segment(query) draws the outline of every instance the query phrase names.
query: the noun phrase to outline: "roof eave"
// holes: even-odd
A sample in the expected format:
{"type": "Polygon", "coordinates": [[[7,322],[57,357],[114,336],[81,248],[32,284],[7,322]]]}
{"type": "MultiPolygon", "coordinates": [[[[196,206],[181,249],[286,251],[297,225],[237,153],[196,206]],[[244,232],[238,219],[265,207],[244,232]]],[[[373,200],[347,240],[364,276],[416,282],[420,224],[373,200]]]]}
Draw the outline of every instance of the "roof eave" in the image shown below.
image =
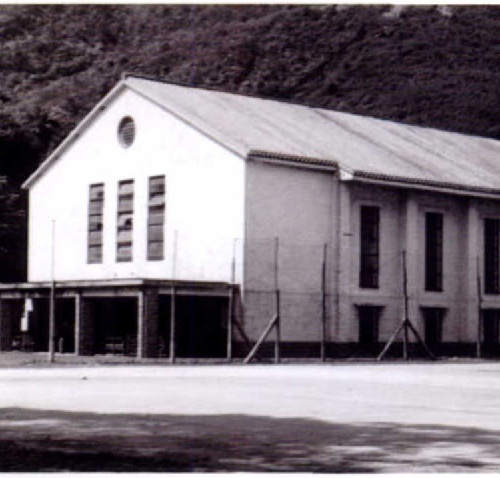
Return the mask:
{"type": "Polygon", "coordinates": [[[46,159],[25,181],[21,187],[24,189],[28,189],[32,187],[46,172],[73,143],[80,137],[82,133],[108,105],[116,95],[126,87],[126,81],[122,80],[117,83],[109,93],[102,99],[96,105],[59,145],[46,159]]]}
{"type": "Polygon", "coordinates": [[[296,167],[304,169],[308,169],[335,172],[339,171],[339,166],[337,162],[333,160],[329,160],[318,158],[281,153],[258,150],[250,150],[247,156],[247,161],[257,161],[285,166],[296,167]]]}
{"type": "Polygon", "coordinates": [[[391,186],[408,189],[414,189],[458,195],[472,197],[477,197],[495,199],[500,199],[500,189],[489,188],[453,183],[435,181],[406,177],[393,176],[356,170],[348,180],[357,182],[374,184],[386,186],[391,186]]]}

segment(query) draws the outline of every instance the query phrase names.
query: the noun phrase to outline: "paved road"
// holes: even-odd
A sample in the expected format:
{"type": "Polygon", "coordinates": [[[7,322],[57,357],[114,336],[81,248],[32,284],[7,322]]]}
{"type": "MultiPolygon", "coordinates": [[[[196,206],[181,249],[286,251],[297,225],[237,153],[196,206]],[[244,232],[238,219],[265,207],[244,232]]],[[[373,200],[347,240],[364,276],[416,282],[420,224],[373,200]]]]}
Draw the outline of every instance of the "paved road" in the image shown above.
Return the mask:
{"type": "Polygon", "coordinates": [[[38,409],[113,413],[210,414],[238,413],[276,417],[309,417],[331,422],[363,423],[368,422],[429,423],[456,426],[471,426],[500,431],[500,363],[460,364],[438,364],[327,365],[177,366],[128,366],[34,369],[0,369],[0,407],[18,407],[38,409]]]}
{"type": "MultiPolygon", "coordinates": [[[[203,423],[196,421],[197,430],[212,430],[211,441],[220,429],[220,436],[233,433],[235,428],[254,429],[251,435],[268,436],[260,451],[249,452],[251,457],[260,456],[261,466],[245,457],[228,464],[221,457],[216,466],[201,469],[260,471],[277,469],[296,470],[289,462],[291,450],[301,449],[301,463],[309,463],[305,470],[358,470],[344,464],[349,457],[364,466],[359,471],[500,471],[500,441],[497,437],[500,426],[500,363],[447,363],[413,364],[367,364],[212,366],[122,366],[0,370],[0,409],[16,408],[103,414],[166,417],[203,417],[203,423]],[[278,459],[262,458],[262,450],[278,443],[289,443],[278,459]],[[306,445],[314,445],[304,459],[306,445]],[[337,456],[334,467],[330,460],[337,456]]],[[[0,418],[0,430],[13,429],[12,418],[0,418]]],[[[31,425],[43,424],[43,415],[37,415],[31,425]]],[[[172,421],[163,432],[172,434],[172,421]]],[[[186,438],[192,431],[178,432],[186,438]]]]}

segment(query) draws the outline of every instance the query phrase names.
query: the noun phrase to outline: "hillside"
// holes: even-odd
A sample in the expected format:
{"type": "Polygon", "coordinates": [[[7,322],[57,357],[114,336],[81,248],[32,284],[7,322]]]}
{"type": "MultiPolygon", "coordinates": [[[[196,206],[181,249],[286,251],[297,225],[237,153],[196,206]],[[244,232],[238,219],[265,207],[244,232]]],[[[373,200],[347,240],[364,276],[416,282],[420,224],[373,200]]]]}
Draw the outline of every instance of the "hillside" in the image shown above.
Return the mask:
{"type": "Polygon", "coordinates": [[[8,181],[0,195],[0,280],[22,277],[24,246],[24,199],[18,192],[18,186],[89,110],[118,80],[122,72],[129,71],[194,85],[207,85],[229,91],[249,93],[411,123],[500,138],[500,125],[496,113],[500,108],[500,8],[493,6],[440,7],[236,5],[219,6],[69,5],[0,5],[0,175],[7,175],[8,181]]]}

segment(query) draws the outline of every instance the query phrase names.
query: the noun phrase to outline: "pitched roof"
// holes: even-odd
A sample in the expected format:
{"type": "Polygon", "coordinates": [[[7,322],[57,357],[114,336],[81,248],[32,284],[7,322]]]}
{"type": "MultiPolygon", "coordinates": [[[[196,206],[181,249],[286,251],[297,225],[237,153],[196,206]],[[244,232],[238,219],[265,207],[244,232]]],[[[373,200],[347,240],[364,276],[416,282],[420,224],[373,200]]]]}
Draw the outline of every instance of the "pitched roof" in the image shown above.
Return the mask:
{"type": "MultiPolygon", "coordinates": [[[[389,121],[266,99],[174,84],[132,76],[123,79],[113,91],[123,86],[150,100],[245,159],[253,150],[294,157],[311,158],[335,165],[358,176],[400,179],[409,183],[444,184],[451,188],[489,191],[500,196],[500,141],[485,138],[402,124],[389,121]]],[[[24,183],[28,188],[37,177],[36,173],[24,183]]],[[[59,147],[46,162],[50,165],[51,158],[58,155],[59,147]]]]}

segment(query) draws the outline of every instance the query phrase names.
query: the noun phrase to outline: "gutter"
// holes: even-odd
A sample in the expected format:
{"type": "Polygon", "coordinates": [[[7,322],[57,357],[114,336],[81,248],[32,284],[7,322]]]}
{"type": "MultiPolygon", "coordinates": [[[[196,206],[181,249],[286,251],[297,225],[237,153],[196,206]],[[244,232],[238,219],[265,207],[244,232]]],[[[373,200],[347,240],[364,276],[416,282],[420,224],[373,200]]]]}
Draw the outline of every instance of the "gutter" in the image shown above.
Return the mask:
{"type": "Polygon", "coordinates": [[[355,170],[347,177],[340,179],[364,183],[377,184],[387,186],[392,186],[401,188],[425,190],[458,195],[499,199],[500,199],[500,189],[466,185],[457,183],[436,181],[430,180],[373,173],[357,170],[355,170]]]}
{"type": "Polygon", "coordinates": [[[282,153],[276,153],[259,150],[251,150],[247,155],[247,161],[255,161],[292,167],[333,172],[339,172],[339,166],[336,161],[304,156],[294,155],[282,153]]]}

